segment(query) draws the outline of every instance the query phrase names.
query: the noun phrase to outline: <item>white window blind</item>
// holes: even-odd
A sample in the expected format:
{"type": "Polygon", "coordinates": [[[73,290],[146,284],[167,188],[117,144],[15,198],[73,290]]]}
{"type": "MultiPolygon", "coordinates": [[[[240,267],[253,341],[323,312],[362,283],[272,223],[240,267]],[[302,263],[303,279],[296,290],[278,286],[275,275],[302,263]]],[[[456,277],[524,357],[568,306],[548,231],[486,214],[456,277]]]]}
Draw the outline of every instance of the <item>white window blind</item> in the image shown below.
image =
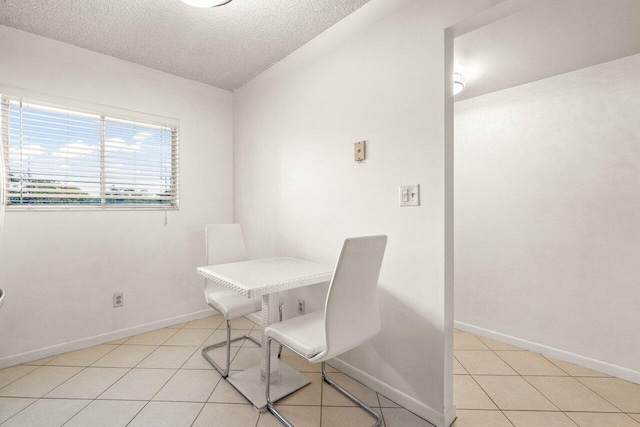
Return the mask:
{"type": "Polygon", "coordinates": [[[65,107],[52,106],[17,98],[1,96],[0,133],[4,152],[6,204],[8,209],[78,208],[89,209],[178,209],[179,183],[179,126],[137,121],[105,114],[81,111],[65,107]]]}

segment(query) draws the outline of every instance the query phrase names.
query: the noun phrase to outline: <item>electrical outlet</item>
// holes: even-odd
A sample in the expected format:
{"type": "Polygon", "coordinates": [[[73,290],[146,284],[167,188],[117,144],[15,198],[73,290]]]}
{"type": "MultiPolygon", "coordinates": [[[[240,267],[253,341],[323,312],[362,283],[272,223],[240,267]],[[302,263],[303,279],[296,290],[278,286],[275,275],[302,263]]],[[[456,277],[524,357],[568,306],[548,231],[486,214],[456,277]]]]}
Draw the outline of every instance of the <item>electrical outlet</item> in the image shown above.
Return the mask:
{"type": "Polygon", "coordinates": [[[113,307],[123,307],[124,301],[124,294],[122,293],[114,293],[113,296],[113,307]]]}
{"type": "Polygon", "coordinates": [[[298,314],[305,314],[305,301],[303,300],[298,300],[297,303],[298,307],[297,312],[298,310],[298,314]]]}

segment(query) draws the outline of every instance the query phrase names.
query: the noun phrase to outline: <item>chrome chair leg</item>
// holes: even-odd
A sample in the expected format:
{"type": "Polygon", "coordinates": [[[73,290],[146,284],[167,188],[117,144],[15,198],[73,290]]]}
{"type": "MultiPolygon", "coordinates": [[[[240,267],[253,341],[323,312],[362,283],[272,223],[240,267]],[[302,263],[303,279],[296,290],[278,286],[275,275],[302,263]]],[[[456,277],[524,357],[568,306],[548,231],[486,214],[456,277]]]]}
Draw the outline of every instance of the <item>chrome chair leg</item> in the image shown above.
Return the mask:
{"type": "Polygon", "coordinates": [[[231,343],[244,339],[248,339],[260,346],[261,342],[249,335],[244,335],[231,339],[231,320],[226,320],[227,339],[213,344],[202,349],[202,355],[220,374],[224,378],[228,377],[230,369],[230,361],[231,343]],[[223,369],[211,358],[207,352],[212,349],[219,347],[226,344],[227,344],[226,353],[226,369],[223,369]]]}
{"type": "Polygon", "coordinates": [[[380,426],[381,422],[381,417],[377,412],[360,400],[336,383],[327,376],[325,362],[322,362],[322,376],[324,381],[336,389],[374,417],[377,421],[370,427],[376,427],[380,426]]]}
{"type": "MultiPolygon", "coordinates": [[[[322,374],[323,380],[355,403],[370,414],[375,420],[371,427],[379,427],[381,424],[381,417],[377,412],[353,395],[332,380],[327,375],[325,362],[322,362],[322,374]]],[[[267,342],[267,353],[268,367],[265,380],[266,382],[265,388],[266,394],[267,408],[281,423],[287,427],[294,427],[275,407],[270,396],[270,371],[271,349],[271,342],[275,339],[269,338],[267,342]]],[[[304,358],[304,357],[291,348],[287,347],[292,351],[304,358]]],[[[280,344],[281,348],[284,345],[280,344]]]]}
{"type": "MultiPolygon", "coordinates": [[[[270,337],[267,341],[267,358],[268,364],[266,372],[265,385],[267,408],[281,423],[287,427],[295,427],[281,414],[276,410],[270,396],[270,381],[271,377],[270,372],[271,367],[270,363],[271,359],[271,343],[274,339],[270,337]]],[[[280,348],[282,348],[282,344],[280,348]]]]}
{"type": "MultiPolygon", "coordinates": [[[[283,320],[283,307],[281,304],[279,307],[279,321],[282,322],[283,320]]],[[[281,344],[279,347],[278,358],[281,358],[283,347],[281,344]]]]}

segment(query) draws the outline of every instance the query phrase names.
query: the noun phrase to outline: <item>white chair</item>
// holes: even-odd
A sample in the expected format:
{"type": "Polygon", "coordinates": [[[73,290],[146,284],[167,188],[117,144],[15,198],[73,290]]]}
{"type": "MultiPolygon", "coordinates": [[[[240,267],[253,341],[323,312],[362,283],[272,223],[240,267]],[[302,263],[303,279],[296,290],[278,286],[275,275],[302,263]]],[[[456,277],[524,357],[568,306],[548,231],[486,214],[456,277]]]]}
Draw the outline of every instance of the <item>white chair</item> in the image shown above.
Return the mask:
{"type": "MultiPolygon", "coordinates": [[[[226,327],[227,339],[203,348],[202,353],[205,358],[225,379],[228,375],[230,368],[230,359],[231,343],[243,339],[248,339],[259,345],[262,343],[249,335],[244,335],[231,339],[231,320],[261,310],[261,298],[255,298],[249,299],[231,290],[220,289],[212,286],[209,281],[205,281],[205,295],[208,305],[222,314],[226,321],[226,327]],[[219,347],[226,344],[226,368],[222,369],[208,354],[209,350],[219,347]]],[[[247,256],[241,229],[239,224],[208,224],[205,228],[206,249],[208,265],[238,262],[247,260],[247,256]]]]}
{"type": "MultiPolygon", "coordinates": [[[[293,318],[267,327],[265,331],[268,341],[268,360],[271,360],[271,341],[275,341],[312,363],[321,362],[323,380],[360,406],[376,419],[374,426],[380,426],[381,419],[378,413],[334,382],[327,375],[324,362],[366,342],[378,333],[381,327],[377,298],[377,284],[387,240],[387,236],[369,236],[346,239],[342,248],[327,296],[325,310],[293,318]]],[[[266,371],[266,397],[268,410],[286,426],[292,427],[285,417],[277,411],[270,397],[270,369],[266,371]]]]}

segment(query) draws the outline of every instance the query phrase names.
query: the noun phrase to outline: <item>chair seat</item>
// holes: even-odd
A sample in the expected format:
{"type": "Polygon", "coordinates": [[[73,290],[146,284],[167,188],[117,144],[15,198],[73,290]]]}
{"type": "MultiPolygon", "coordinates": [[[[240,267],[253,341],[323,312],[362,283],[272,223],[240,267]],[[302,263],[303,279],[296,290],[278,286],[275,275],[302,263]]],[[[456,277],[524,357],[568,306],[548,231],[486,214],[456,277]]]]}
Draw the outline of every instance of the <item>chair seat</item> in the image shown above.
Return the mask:
{"type": "Polygon", "coordinates": [[[323,310],[312,313],[290,319],[283,322],[273,324],[266,328],[265,332],[267,336],[273,338],[279,342],[293,349],[309,359],[326,349],[324,314],[323,310]]]}
{"type": "Polygon", "coordinates": [[[231,290],[218,290],[214,291],[210,291],[206,293],[206,298],[209,305],[221,313],[227,320],[232,319],[262,310],[261,309],[262,303],[260,298],[247,298],[231,290]]]}

